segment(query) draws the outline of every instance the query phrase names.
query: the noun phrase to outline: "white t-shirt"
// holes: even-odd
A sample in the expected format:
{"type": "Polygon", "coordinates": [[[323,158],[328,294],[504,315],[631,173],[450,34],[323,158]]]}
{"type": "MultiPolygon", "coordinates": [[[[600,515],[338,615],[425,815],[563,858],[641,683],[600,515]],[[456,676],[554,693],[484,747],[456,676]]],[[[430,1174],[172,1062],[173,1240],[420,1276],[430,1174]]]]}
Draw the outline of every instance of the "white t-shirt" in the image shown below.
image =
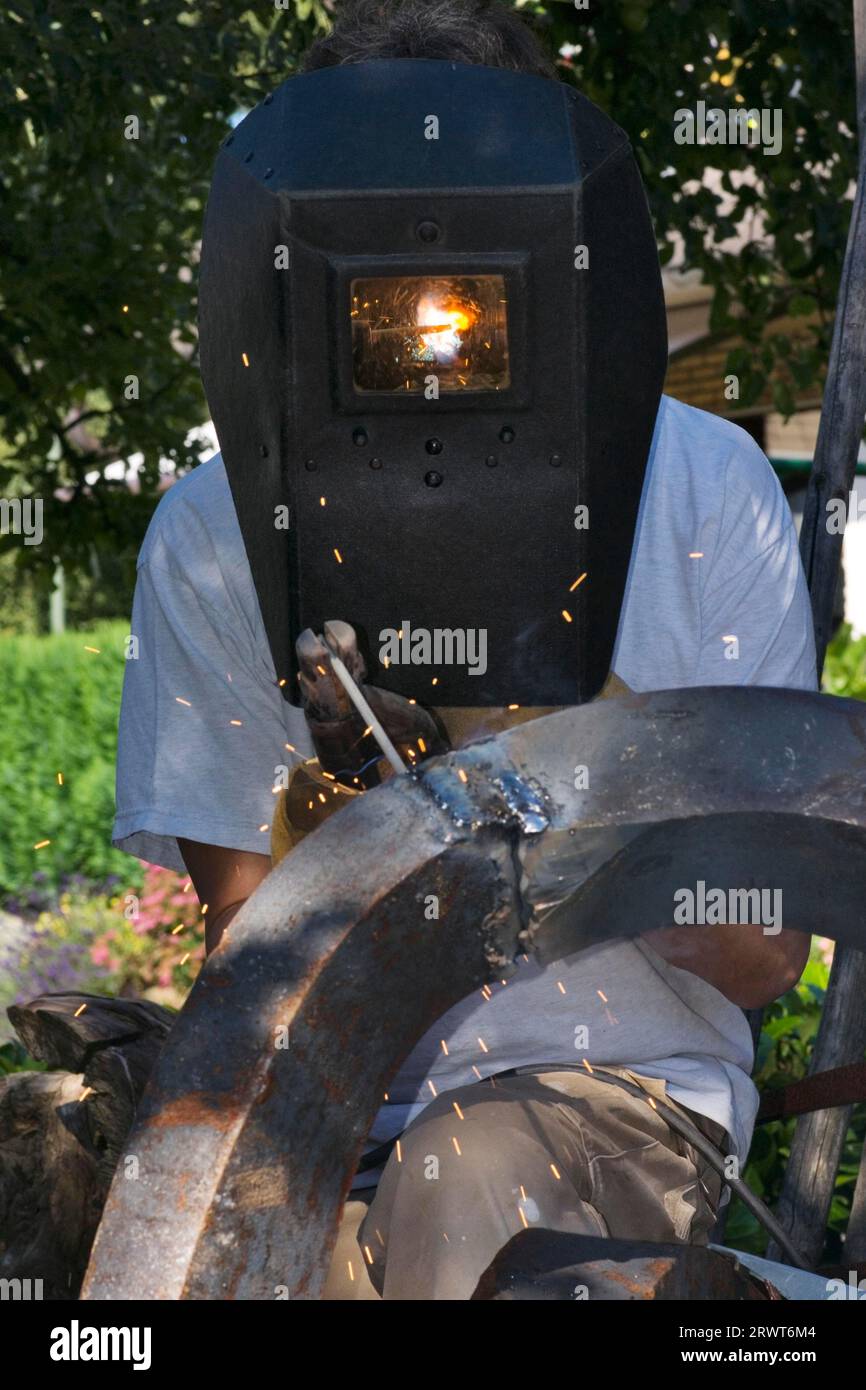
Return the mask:
{"type": "MultiPolygon", "coordinates": [[[[114,844],[146,860],[183,871],[176,837],[268,854],[275,768],[287,764],[286,742],[307,756],[313,752],[302,712],[285,702],[277,681],[224,468],[219,454],[173,486],[158,505],[140,553],[131,631],[138,640],[138,658],[127,662],[119,738],[114,844]]],[[[815,689],[815,659],[810,607],[791,514],[769,462],[751,437],[732,423],[664,397],[657,417],[613,661],[616,673],[635,691],[707,685],[754,685],[815,689]],[[732,635],[737,637],[738,656],[730,658],[732,635]]],[[[437,1093],[517,1065],[582,1061],[628,1065],[643,1074],[667,1079],[671,1098],[724,1125],[739,1156],[748,1150],[758,1097],[749,1078],[753,1047],[744,1015],[718,991],[692,974],[670,966],[641,941],[608,943],[542,968],[524,962],[510,983],[464,1001],[435,1024],[401,1068],[370,1134],[377,1143],[399,1131],[437,1093]],[[575,1028],[588,1028],[588,1044],[575,1052],[575,1028]]]]}

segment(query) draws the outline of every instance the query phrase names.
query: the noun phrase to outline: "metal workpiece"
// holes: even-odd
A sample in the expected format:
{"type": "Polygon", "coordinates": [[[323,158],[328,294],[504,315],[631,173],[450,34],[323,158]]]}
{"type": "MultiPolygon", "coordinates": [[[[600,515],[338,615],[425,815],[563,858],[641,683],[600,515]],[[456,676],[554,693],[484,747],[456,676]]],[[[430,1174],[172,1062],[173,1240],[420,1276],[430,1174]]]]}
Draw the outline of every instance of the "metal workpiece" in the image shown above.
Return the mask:
{"type": "Polygon", "coordinates": [[[159,1056],[126,1147],[139,1162],[134,1180],[120,1162],[96,1239],[82,1297],[93,1299],[313,1299],[321,1294],[342,1207],[366,1136],[392,1077],[427,1028],[474,989],[510,974],[521,950],[547,961],[606,940],[672,924],[673,893],[702,879],[711,886],[781,890],[785,925],[863,947],[862,886],[866,878],[866,705],[807,693],[739,688],[683,690],[617,698],[539,719],[434,761],[351,802],[284,858],[243,908],[202,971],[159,1056]]]}

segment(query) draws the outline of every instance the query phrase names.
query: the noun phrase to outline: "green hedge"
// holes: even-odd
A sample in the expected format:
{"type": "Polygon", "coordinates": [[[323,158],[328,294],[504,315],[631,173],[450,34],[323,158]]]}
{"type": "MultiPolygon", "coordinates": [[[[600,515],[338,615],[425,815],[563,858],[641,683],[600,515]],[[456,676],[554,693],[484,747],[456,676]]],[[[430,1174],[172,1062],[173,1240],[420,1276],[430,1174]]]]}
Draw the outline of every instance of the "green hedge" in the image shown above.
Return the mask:
{"type": "Polygon", "coordinates": [[[0,833],[0,897],[22,890],[41,871],[51,886],[76,873],[97,881],[116,873],[126,881],[139,877],[136,861],[109,846],[114,809],[114,772],[117,723],[124,668],[124,642],[129,627],[115,622],[57,636],[5,636],[0,639],[0,688],[4,705],[0,722],[0,803],[3,812],[0,833]],[[35,851],[34,844],[49,839],[49,846],[35,851]]]}

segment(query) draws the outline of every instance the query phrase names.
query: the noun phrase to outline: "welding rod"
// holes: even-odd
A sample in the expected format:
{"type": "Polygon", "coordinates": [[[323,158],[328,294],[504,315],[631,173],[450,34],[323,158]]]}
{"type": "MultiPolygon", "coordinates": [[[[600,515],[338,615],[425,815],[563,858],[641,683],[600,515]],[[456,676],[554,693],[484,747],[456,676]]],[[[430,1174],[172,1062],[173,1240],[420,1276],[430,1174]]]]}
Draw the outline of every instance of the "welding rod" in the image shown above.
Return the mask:
{"type": "Polygon", "coordinates": [[[340,681],[353,705],[366,722],[384,755],[396,773],[405,775],[409,770],[361,691],[336,651],[329,634],[326,629],[322,639],[328,648],[334,673],[340,681]]]}

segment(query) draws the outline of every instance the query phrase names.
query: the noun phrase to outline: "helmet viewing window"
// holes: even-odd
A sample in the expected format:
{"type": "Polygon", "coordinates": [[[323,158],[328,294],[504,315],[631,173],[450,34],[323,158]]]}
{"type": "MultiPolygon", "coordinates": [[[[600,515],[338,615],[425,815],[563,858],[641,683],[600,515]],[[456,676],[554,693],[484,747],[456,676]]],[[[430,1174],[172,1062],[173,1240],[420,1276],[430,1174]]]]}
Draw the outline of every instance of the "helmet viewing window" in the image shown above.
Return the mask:
{"type": "Polygon", "coordinates": [[[497,274],[481,275],[392,276],[354,279],[349,287],[354,388],[360,393],[412,394],[423,393],[432,374],[436,378],[439,392],[496,392],[511,386],[505,277],[497,274]]]}

